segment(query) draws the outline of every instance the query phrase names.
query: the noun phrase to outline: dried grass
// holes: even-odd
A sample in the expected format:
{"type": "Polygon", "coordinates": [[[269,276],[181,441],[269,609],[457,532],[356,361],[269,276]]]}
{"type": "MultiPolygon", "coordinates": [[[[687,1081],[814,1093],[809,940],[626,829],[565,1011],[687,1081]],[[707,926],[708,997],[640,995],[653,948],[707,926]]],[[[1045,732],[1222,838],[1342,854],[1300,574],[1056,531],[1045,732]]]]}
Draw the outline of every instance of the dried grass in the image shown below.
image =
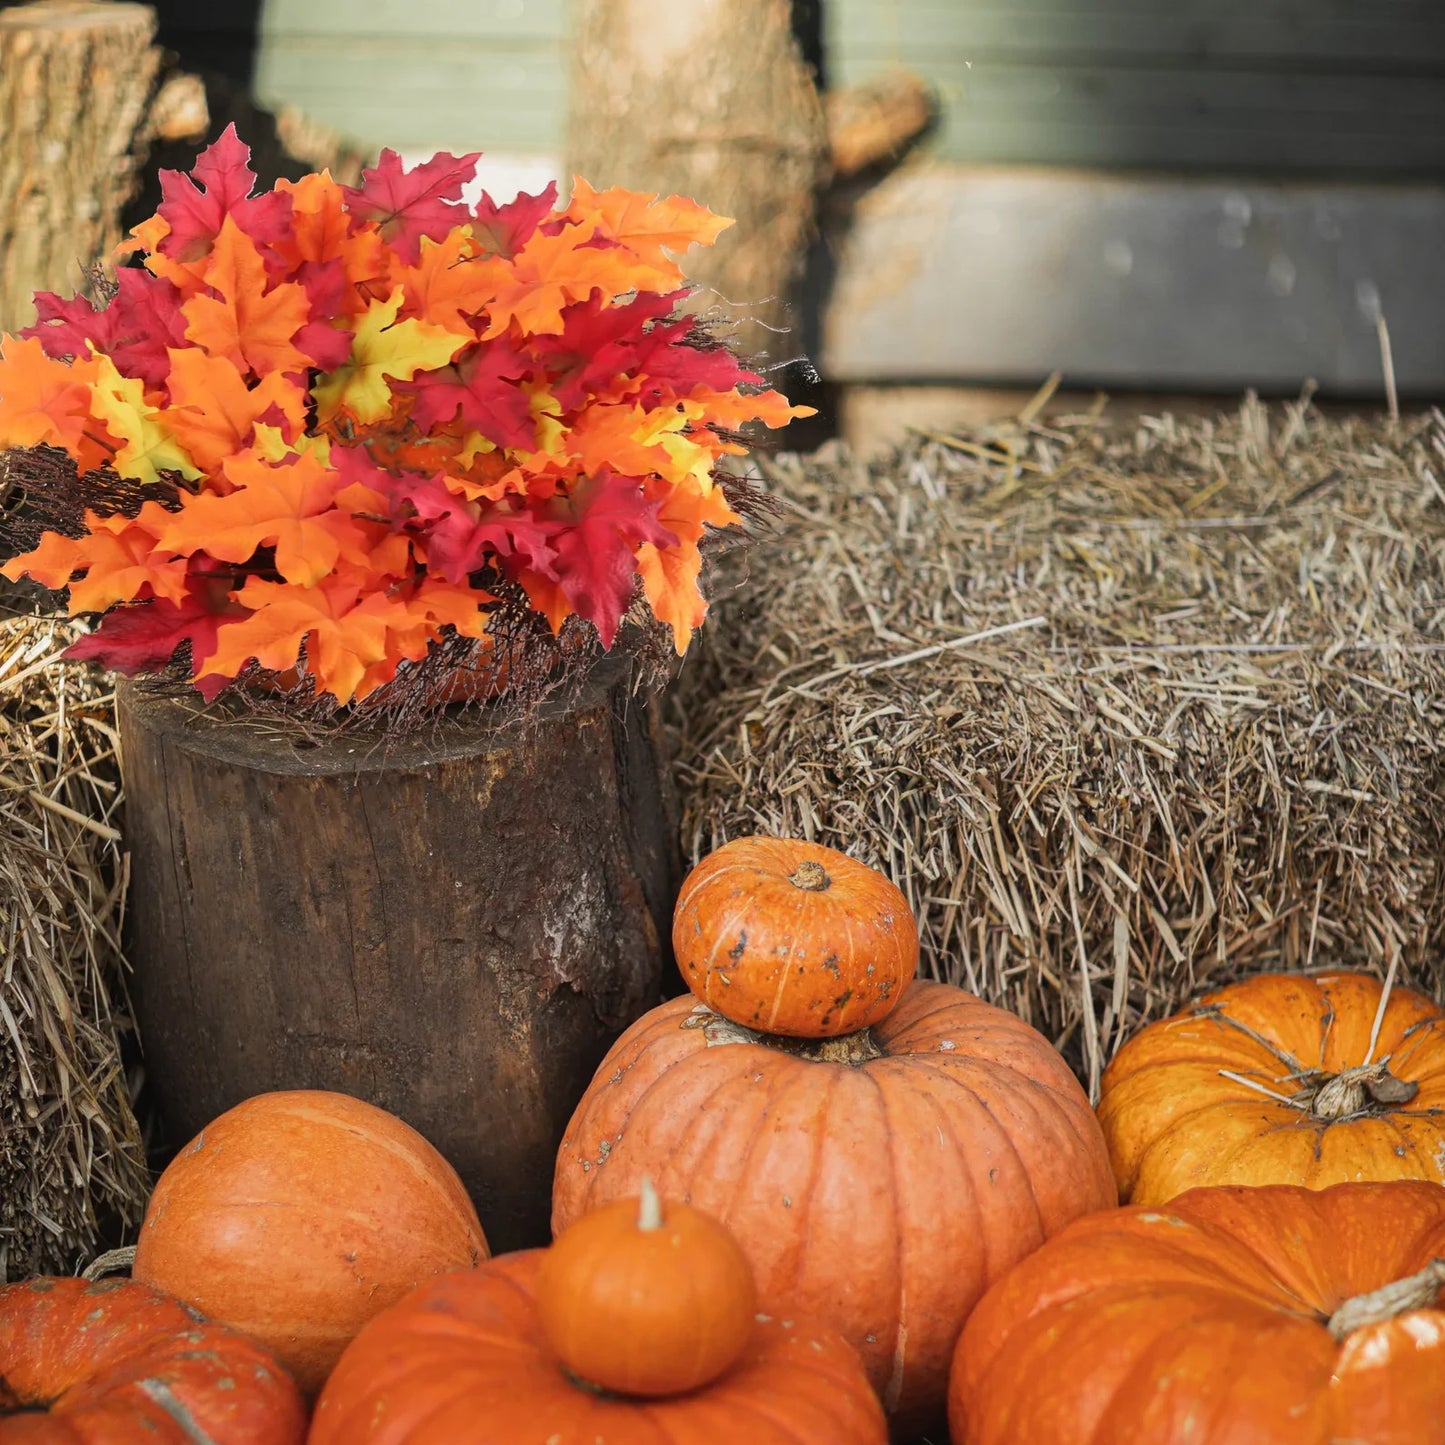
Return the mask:
{"type": "Polygon", "coordinates": [[[785,522],[746,554],[673,698],[686,849],[695,857],[728,837],[759,830],[812,837],[884,867],[906,890],[922,924],[924,968],[1020,1013],[1061,1045],[1091,1089],[1123,1036],[1202,988],[1251,971],[1344,965],[1387,970],[1441,998],[1445,903],[1445,420],[1438,411],[1393,422],[1325,418],[1306,401],[1271,412],[1250,398],[1236,414],[1188,423],[1167,415],[1113,427],[1092,416],[1021,420],[948,438],[930,437],[866,466],[837,451],[764,466],[785,522]]]}
{"type": "Polygon", "coordinates": [[[88,668],[53,661],[75,636],[69,625],[50,618],[0,618],[0,1281],[75,1267],[116,1224],[137,1222],[148,1190],[144,1153],[119,1052],[120,948],[125,872],[117,821],[121,798],[111,697],[104,682],[88,668]]]}

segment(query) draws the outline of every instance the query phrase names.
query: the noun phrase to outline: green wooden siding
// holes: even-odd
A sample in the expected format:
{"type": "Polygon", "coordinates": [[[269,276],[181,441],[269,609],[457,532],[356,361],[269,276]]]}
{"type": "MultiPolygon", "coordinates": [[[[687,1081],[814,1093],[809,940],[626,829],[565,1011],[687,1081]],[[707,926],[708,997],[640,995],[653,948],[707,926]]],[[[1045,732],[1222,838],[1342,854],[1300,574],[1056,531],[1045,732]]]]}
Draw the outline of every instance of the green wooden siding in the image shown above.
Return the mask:
{"type": "MultiPolygon", "coordinates": [[[[928,145],[939,158],[956,161],[1303,174],[1445,174],[1445,0],[825,0],[827,67],[833,84],[865,79],[893,62],[910,64],[934,81],[944,102],[941,125],[928,145]]],[[[560,153],[565,115],[569,0],[265,0],[255,90],[264,104],[291,103],[360,141],[417,152],[446,147],[551,157],[560,153]]]]}
{"type": "Polygon", "coordinates": [[[833,84],[863,79],[888,62],[909,64],[933,80],[943,99],[942,121],[931,147],[940,158],[959,161],[1305,173],[1445,173],[1445,5],[1436,0],[990,0],[833,0],[825,8],[827,55],[833,84]]]}
{"type": "Polygon", "coordinates": [[[510,154],[556,155],[560,151],[566,104],[565,0],[265,0],[255,82],[256,97],[266,105],[292,104],[357,141],[422,154],[438,149],[473,149],[510,154]]]}

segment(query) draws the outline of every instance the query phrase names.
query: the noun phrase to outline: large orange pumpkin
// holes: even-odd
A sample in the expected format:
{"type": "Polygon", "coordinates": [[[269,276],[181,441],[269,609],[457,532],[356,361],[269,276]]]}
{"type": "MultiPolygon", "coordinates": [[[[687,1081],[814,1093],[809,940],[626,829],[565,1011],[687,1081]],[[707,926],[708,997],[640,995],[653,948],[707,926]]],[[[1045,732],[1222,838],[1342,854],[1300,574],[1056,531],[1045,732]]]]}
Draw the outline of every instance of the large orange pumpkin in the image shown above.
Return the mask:
{"type": "Polygon", "coordinates": [[[143,1219],[132,1276],[187,1301],[207,1316],[256,1337],[274,1352],[308,1394],[314,1394],[349,1341],[370,1317],[436,1273],[475,1266],[489,1251],[475,1212],[455,1172],[429,1143],[401,1120],[358,1099],[322,1091],[285,1091],[255,1096],[219,1117],[179,1153],[161,1176],[143,1219]]]}
{"type": "Polygon", "coordinates": [[[941,1416],[952,1346],[973,1303],[993,1279],[1080,1213],[1114,1205],[1116,1194],[1102,1137],[1082,1090],[1058,1053],[1023,1021],[955,987],[918,980],[879,1026],[845,1038],[810,1043],[759,1036],[713,1014],[688,997],[667,1002],[630,1027],[605,1058],[561,1141],[554,1187],[553,1228],[558,1233],[588,1210],[637,1190],[642,1176],[652,1176],[665,1196],[686,1200],[729,1225],[753,1264],[761,1308],[773,1314],[796,1309],[827,1320],[858,1348],[887,1409],[908,1427],[941,1416]]]}
{"type": "Polygon", "coordinates": [[[1191,1191],[1162,1209],[1135,1206],[1078,1220],[993,1287],[975,1310],[959,1340],[950,1387],[949,1418],[954,1445],[1290,1445],[1441,1445],[1445,1432],[1445,1188],[1420,1182],[1340,1185],[1318,1192],[1290,1186],[1224,1187],[1191,1191]]]}
{"type": "Polygon", "coordinates": [[[205,1320],[180,1303],[132,1281],[39,1278],[0,1287],[0,1440],[6,1445],[107,1445],[144,1441],[149,1445],[299,1445],[306,1436],[306,1410],[296,1386],[261,1345],[205,1320]]]}
{"type": "Polygon", "coordinates": [[[917,927],[904,895],[885,875],[831,848],[795,839],[748,837],[731,841],[704,858],[685,879],[674,911],[673,950],[682,976],[699,1000],[724,1017],[768,1033],[811,1038],[843,1035],[877,1023],[891,1010],[916,972],[919,950],[917,927]]]}
{"type": "Polygon", "coordinates": [[[478,1270],[452,1274],[421,1288],[370,1322],[344,1354],[318,1400],[308,1445],[544,1445],[801,1445],[885,1445],[885,1419],[854,1351],[832,1331],[796,1318],[759,1317],[739,1361],[712,1383],[680,1396],[634,1400],[603,1392],[570,1376],[559,1364],[544,1337],[536,1306],[537,1276],[547,1251],[535,1250],[501,1256],[478,1270]]]}
{"type": "Polygon", "coordinates": [[[1424,1179],[1445,1183],[1445,1013],[1421,995],[1397,986],[1388,1000],[1372,1053],[1369,1045],[1383,990],[1379,980],[1364,973],[1260,975],[1212,993],[1178,1015],[1146,1027],[1123,1047],[1104,1074],[1098,1112],[1124,1199],[1138,1203],[1161,1203],[1193,1187],[1221,1184],[1294,1184],[1317,1188],[1352,1180],[1424,1179]]]}

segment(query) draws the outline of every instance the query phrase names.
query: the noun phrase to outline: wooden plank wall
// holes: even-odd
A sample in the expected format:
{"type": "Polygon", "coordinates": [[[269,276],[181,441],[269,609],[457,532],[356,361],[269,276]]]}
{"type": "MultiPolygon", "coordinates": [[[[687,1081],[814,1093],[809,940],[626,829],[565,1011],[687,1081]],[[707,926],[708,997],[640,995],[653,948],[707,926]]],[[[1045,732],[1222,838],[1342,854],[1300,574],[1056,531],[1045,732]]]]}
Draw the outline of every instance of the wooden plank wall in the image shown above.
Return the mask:
{"type": "Polygon", "coordinates": [[[831,82],[859,80],[889,61],[907,63],[931,78],[942,92],[945,112],[933,153],[952,161],[1320,174],[1445,174],[1445,4],[1440,0],[833,0],[824,9],[831,82]]]}
{"type": "Polygon", "coordinates": [[[566,0],[264,0],[254,91],[264,105],[292,104],[357,141],[422,156],[442,148],[553,156],[560,153],[566,102],[566,0]]]}

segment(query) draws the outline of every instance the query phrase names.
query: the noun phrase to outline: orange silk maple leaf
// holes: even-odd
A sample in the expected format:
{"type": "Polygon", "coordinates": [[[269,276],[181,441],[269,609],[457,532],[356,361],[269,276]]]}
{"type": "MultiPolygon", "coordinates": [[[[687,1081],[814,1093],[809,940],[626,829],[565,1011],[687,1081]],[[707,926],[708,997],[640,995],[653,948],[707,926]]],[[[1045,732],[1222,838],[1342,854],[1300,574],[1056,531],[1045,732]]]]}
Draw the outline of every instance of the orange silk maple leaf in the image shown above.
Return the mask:
{"type": "Polygon", "coordinates": [[[292,343],[296,334],[308,321],[311,307],[304,287],[286,281],[267,287],[265,264],[254,241],[227,215],[204,272],[205,282],[217,295],[193,295],[180,308],[187,321],[186,336],[211,355],[229,359],[238,369],[260,377],[272,372],[304,371],[310,364],[310,358],[292,343]]]}

